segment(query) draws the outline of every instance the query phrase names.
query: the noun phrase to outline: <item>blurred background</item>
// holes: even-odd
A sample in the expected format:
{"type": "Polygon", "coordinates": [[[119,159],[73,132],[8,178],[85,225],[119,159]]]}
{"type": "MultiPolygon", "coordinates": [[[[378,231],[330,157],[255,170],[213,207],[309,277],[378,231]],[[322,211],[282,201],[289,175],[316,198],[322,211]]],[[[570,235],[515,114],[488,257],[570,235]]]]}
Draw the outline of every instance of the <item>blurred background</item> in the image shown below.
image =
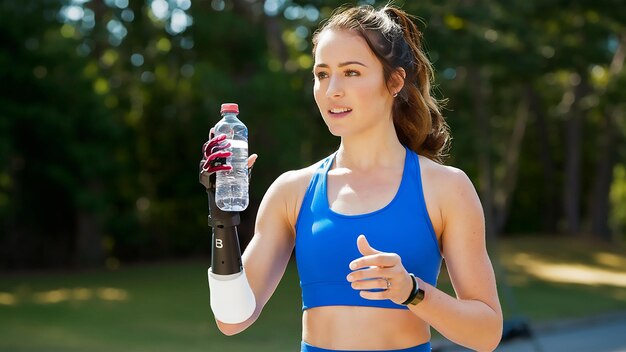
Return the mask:
{"type": "MultiPolygon", "coordinates": [[[[201,148],[223,102],[239,102],[241,118],[250,130],[250,151],[259,154],[251,187],[251,205],[242,216],[242,246],[249,242],[258,205],[267,187],[284,171],[307,166],[330,154],[340,141],[328,133],[313,100],[311,37],[318,24],[345,1],[245,0],[5,0],[0,3],[0,351],[204,350],[278,351],[299,349],[301,304],[297,275],[292,264],[259,321],[245,333],[228,339],[217,332],[208,303],[206,268],[211,264],[206,194],[197,177],[201,148]]],[[[435,97],[447,101],[444,112],[454,137],[447,163],[467,171],[479,192],[486,215],[489,248],[497,273],[506,318],[528,336],[528,330],[626,312],[626,72],[626,8],[620,0],[581,1],[507,1],[443,0],[395,2],[420,20],[427,52],[436,70],[435,97]]],[[[444,269],[439,285],[454,294],[444,269]]],[[[378,6],[386,1],[359,1],[378,6]]]]}

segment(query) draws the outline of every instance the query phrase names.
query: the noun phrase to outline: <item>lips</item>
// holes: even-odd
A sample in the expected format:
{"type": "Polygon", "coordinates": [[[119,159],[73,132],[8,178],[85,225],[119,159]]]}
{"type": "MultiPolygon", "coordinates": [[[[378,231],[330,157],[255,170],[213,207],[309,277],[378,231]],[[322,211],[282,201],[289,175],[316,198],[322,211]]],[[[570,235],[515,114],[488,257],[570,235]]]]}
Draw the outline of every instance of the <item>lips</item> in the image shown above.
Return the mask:
{"type": "Polygon", "coordinates": [[[352,109],[345,107],[334,107],[329,110],[329,114],[334,117],[342,117],[348,114],[352,111],[352,109]]]}

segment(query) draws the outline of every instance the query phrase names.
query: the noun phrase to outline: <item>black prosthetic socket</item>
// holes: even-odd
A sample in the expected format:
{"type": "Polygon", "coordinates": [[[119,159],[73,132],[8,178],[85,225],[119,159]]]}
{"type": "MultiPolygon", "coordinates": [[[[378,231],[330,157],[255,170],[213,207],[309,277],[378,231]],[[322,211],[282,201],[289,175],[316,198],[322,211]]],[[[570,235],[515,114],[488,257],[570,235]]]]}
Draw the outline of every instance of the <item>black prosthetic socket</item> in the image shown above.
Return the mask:
{"type": "Polygon", "coordinates": [[[211,270],[214,274],[221,275],[230,275],[239,273],[243,270],[237,230],[237,226],[240,222],[240,217],[239,212],[226,212],[218,208],[215,202],[215,191],[213,182],[213,187],[207,189],[209,208],[209,214],[208,222],[212,229],[212,261],[211,270]]]}

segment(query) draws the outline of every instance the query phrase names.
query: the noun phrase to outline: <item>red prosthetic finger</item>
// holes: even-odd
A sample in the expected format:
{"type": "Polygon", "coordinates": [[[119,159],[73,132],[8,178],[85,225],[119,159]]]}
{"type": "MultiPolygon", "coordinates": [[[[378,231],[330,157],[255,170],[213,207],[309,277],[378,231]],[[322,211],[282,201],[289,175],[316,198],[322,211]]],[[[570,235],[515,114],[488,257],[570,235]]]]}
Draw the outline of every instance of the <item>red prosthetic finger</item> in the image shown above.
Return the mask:
{"type": "Polygon", "coordinates": [[[220,134],[222,135],[215,136],[211,138],[208,142],[208,147],[211,148],[221,143],[227,139],[227,135],[224,134],[220,134]]]}
{"type": "Polygon", "coordinates": [[[228,165],[222,165],[220,166],[209,166],[209,168],[204,171],[210,174],[212,174],[219,171],[228,171],[232,170],[232,166],[228,165]]]}
{"type": "Polygon", "coordinates": [[[227,158],[232,156],[232,152],[224,149],[230,148],[230,143],[227,139],[227,135],[223,134],[216,136],[213,133],[211,129],[210,140],[205,143],[202,148],[203,154],[202,172],[207,172],[210,174],[220,171],[231,171],[233,167],[227,164],[227,158]]]}
{"type": "Polygon", "coordinates": [[[203,149],[203,150],[207,150],[205,149],[210,148],[220,143],[225,140],[227,136],[225,134],[221,134],[217,136],[215,136],[212,134],[211,133],[209,140],[204,144],[203,149]]]}
{"type": "Polygon", "coordinates": [[[231,146],[230,142],[222,142],[222,143],[215,146],[211,148],[211,152],[209,155],[228,148],[231,146]]]}
{"type": "Polygon", "coordinates": [[[210,174],[219,171],[227,171],[232,170],[232,166],[225,163],[226,159],[224,158],[219,158],[212,161],[210,161],[206,160],[202,166],[202,170],[203,172],[207,172],[210,174]]]}
{"type": "Polygon", "coordinates": [[[219,151],[209,155],[206,160],[208,161],[206,162],[211,162],[217,159],[221,159],[220,158],[224,159],[229,157],[232,156],[232,152],[228,151],[219,151]]]}
{"type": "Polygon", "coordinates": [[[203,158],[206,158],[206,153],[208,146],[209,148],[210,141],[206,141],[202,147],[202,152],[203,158]]]}
{"type": "Polygon", "coordinates": [[[204,158],[208,158],[213,154],[221,150],[227,149],[231,146],[230,142],[226,141],[220,141],[220,142],[216,144],[212,144],[208,142],[203,146],[204,158]]]}
{"type": "Polygon", "coordinates": [[[203,171],[207,171],[212,170],[218,167],[226,166],[230,169],[232,168],[230,165],[226,164],[226,158],[215,158],[217,159],[209,160],[204,160],[204,164],[202,165],[202,169],[203,171]]]}
{"type": "Polygon", "coordinates": [[[203,167],[203,171],[212,172],[224,170],[230,170],[233,168],[225,163],[228,157],[232,156],[232,152],[228,151],[219,151],[208,156],[204,162],[203,167]]]}
{"type": "Polygon", "coordinates": [[[225,134],[221,134],[216,136],[214,135],[212,136],[209,141],[210,144],[216,144],[226,139],[227,137],[227,135],[225,134]]]}

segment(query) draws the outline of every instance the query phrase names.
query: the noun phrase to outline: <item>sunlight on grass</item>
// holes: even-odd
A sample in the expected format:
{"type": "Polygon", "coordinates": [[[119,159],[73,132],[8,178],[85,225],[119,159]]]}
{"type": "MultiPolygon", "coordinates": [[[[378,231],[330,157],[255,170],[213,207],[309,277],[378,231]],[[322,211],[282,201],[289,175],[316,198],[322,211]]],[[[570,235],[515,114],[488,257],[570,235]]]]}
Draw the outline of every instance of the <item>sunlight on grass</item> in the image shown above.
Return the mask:
{"type": "Polygon", "coordinates": [[[617,269],[617,270],[626,271],[626,258],[619,256],[615,254],[604,252],[599,252],[594,255],[594,259],[600,264],[617,269]]]}
{"type": "Polygon", "coordinates": [[[0,305],[15,305],[17,301],[17,300],[14,294],[7,293],[3,292],[0,292],[0,305]]]}
{"type": "MultiPolygon", "coordinates": [[[[513,256],[512,262],[523,270],[528,274],[545,281],[560,283],[595,285],[605,285],[626,288],[626,272],[617,272],[605,269],[577,263],[552,263],[526,253],[518,253],[513,256]]],[[[606,253],[599,253],[597,257],[614,263],[624,260],[617,256],[606,253]]]]}

